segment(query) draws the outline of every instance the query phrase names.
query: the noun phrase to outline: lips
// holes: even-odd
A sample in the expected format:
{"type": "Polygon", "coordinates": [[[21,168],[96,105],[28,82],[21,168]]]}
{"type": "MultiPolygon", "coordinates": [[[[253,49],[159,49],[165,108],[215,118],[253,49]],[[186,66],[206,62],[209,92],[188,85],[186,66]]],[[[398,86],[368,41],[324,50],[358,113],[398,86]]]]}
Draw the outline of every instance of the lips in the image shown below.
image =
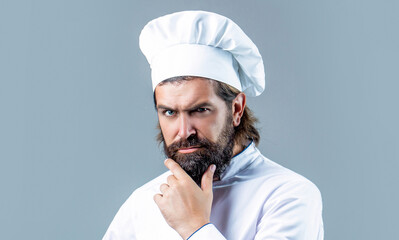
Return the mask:
{"type": "Polygon", "coordinates": [[[178,149],[178,152],[181,153],[185,154],[186,153],[191,153],[196,151],[201,147],[190,147],[186,148],[182,148],[178,149]]]}

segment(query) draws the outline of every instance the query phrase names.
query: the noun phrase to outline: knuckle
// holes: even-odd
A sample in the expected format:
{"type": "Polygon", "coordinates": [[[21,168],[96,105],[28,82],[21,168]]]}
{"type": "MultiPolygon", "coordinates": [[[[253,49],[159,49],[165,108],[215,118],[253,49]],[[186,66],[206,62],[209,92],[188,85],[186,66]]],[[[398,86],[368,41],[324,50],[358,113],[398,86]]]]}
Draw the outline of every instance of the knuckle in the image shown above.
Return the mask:
{"type": "Polygon", "coordinates": [[[157,194],[153,196],[153,200],[158,204],[160,200],[161,196],[158,194],[157,194]]]}
{"type": "Polygon", "coordinates": [[[188,187],[190,185],[190,181],[186,179],[185,179],[181,181],[181,186],[184,187],[188,187]]]}
{"type": "Polygon", "coordinates": [[[167,178],[167,182],[170,183],[173,181],[174,176],[173,175],[169,175],[167,178]]]}
{"type": "Polygon", "coordinates": [[[165,185],[163,183],[159,188],[161,192],[164,192],[165,188],[165,185]]]}

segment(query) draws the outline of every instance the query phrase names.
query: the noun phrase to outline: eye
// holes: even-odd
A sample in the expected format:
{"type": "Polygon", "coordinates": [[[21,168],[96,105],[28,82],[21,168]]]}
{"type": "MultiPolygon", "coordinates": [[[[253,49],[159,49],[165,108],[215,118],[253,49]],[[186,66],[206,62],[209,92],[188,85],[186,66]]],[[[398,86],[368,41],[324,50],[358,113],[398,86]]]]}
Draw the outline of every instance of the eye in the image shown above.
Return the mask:
{"type": "Polygon", "coordinates": [[[197,108],[197,110],[196,108],[194,112],[198,113],[202,113],[209,112],[209,108],[197,108]]]}
{"type": "Polygon", "coordinates": [[[164,112],[163,112],[165,116],[169,116],[167,117],[172,116],[175,114],[175,111],[171,110],[164,110],[164,112]]]}
{"type": "Polygon", "coordinates": [[[207,108],[199,108],[195,110],[197,111],[195,112],[205,112],[210,110],[207,108]]]}

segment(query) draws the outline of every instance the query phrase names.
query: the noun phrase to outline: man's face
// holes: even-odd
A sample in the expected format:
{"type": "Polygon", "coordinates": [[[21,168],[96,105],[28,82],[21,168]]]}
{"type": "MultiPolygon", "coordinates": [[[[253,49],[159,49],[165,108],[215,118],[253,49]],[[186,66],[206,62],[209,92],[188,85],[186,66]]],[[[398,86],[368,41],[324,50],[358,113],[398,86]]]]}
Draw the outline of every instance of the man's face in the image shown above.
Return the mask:
{"type": "Polygon", "coordinates": [[[159,122],[164,142],[164,147],[165,153],[168,157],[173,159],[200,185],[202,175],[211,164],[216,164],[217,168],[214,176],[218,177],[228,164],[232,156],[232,151],[234,143],[234,129],[232,121],[232,114],[222,99],[215,94],[213,83],[209,80],[198,78],[179,82],[165,83],[156,87],[155,92],[159,122]]]}

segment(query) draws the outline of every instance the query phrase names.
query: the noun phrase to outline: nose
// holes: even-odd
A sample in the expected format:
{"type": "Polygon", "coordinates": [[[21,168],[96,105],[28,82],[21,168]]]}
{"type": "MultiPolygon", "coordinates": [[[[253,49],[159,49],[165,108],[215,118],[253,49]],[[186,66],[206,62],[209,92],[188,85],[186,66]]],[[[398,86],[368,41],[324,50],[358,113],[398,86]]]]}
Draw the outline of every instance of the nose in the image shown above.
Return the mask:
{"type": "Polygon", "coordinates": [[[186,139],[190,137],[191,135],[195,135],[196,133],[196,131],[189,117],[184,114],[181,114],[179,117],[179,126],[178,137],[181,139],[186,139]]]}

